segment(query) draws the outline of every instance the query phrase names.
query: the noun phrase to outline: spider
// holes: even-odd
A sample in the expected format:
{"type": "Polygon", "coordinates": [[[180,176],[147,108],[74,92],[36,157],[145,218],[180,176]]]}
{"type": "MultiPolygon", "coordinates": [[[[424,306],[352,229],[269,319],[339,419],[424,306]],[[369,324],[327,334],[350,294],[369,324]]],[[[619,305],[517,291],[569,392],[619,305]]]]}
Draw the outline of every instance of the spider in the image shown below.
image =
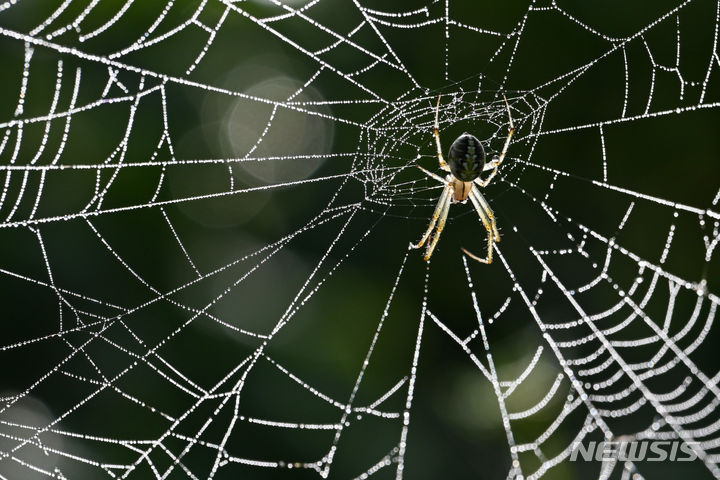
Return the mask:
{"type": "Polygon", "coordinates": [[[449,162],[445,161],[442,154],[438,120],[440,100],[439,95],[436,107],[434,127],[434,135],[437,147],[437,153],[440,168],[448,173],[445,178],[435,174],[418,165],[422,171],[445,186],[436,206],[427,230],[417,244],[410,244],[411,248],[417,249],[423,247],[437,223],[436,233],[428,243],[424,257],[425,261],[429,260],[438,241],[447,219],[451,203],[464,203],[470,199],[488,233],[488,247],[487,258],[479,257],[462,248],[466,255],[480,262],[488,264],[492,263],[493,242],[501,242],[493,211],[477,187],[486,187],[495,176],[499,166],[504,160],[514,131],[514,127],[507,98],[503,95],[510,125],[509,132],[500,156],[485,164],[485,151],[480,141],[474,136],[466,132],[459,136],[452,144],[448,153],[449,162]],[[484,181],[480,177],[480,173],[491,170],[491,174],[484,181]]]}

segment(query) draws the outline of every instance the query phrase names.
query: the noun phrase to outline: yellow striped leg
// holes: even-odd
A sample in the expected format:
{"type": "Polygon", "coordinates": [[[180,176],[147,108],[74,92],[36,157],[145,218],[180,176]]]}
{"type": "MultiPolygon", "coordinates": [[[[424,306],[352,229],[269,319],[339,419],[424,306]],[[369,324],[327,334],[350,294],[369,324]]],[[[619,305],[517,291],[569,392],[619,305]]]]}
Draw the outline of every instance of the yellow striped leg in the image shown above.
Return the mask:
{"type": "Polygon", "coordinates": [[[488,235],[487,241],[488,243],[488,249],[487,258],[483,259],[473,254],[464,248],[462,249],[465,254],[477,261],[488,264],[492,263],[492,257],[494,234],[494,224],[488,218],[482,204],[478,201],[478,197],[474,194],[480,194],[475,187],[469,197],[487,231],[488,235]]]}
{"type": "Polygon", "coordinates": [[[410,244],[410,248],[417,249],[422,247],[434,228],[446,204],[449,206],[452,193],[452,185],[447,185],[444,189],[439,199],[429,225],[426,231],[419,242],[416,244],[410,244]]]}
{"type": "Polygon", "coordinates": [[[487,164],[483,170],[487,170],[492,169],[493,171],[487,179],[483,181],[479,177],[474,181],[483,188],[488,185],[497,173],[498,168],[505,158],[512,136],[515,130],[508,103],[504,94],[503,96],[505,102],[510,125],[509,132],[500,156],[495,160],[487,164]]]}
{"type": "Polygon", "coordinates": [[[450,185],[447,190],[448,193],[445,195],[447,199],[444,203],[442,211],[440,214],[437,229],[433,238],[429,244],[428,244],[424,258],[428,262],[433,252],[443,230],[447,219],[451,202],[453,191],[452,185],[450,185]]]}
{"type": "Polygon", "coordinates": [[[492,233],[496,242],[500,242],[500,236],[496,224],[495,216],[493,211],[482,194],[477,188],[473,188],[471,195],[474,195],[478,202],[481,206],[490,222],[492,229],[492,233]]]}
{"type": "Polygon", "coordinates": [[[441,170],[442,169],[449,172],[450,169],[443,157],[441,143],[439,133],[439,123],[438,119],[439,111],[439,107],[441,95],[439,94],[436,107],[434,127],[434,134],[436,143],[438,159],[441,170]]]}

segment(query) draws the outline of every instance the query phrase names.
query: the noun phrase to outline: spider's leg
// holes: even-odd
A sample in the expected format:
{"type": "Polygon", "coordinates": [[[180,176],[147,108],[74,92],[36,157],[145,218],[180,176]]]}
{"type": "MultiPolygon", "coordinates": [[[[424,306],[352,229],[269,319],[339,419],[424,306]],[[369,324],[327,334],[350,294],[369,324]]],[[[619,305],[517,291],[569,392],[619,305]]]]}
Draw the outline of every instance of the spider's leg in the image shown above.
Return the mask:
{"type": "Polygon", "coordinates": [[[451,185],[447,185],[444,189],[438,201],[434,212],[428,227],[421,239],[417,244],[410,244],[410,248],[416,249],[422,247],[434,228],[446,204],[449,205],[452,193],[451,185]]]}
{"type": "Polygon", "coordinates": [[[491,264],[492,262],[492,243],[490,243],[488,249],[488,254],[487,258],[482,258],[470,252],[466,249],[462,247],[462,251],[469,257],[479,262],[487,264],[491,264]]]}
{"type": "Polygon", "coordinates": [[[494,223],[488,219],[486,212],[476,196],[476,194],[480,193],[477,188],[473,188],[473,192],[471,192],[470,199],[487,231],[487,235],[488,249],[487,258],[483,259],[471,253],[467,250],[463,248],[462,250],[470,257],[482,263],[490,264],[492,261],[492,255],[494,236],[494,223]]]}
{"type": "Polygon", "coordinates": [[[428,244],[424,258],[428,262],[431,256],[443,230],[448,216],[449,210],[451,203],[452,193],[453,195],[452,185],[450,185],[448,189],[448,193],[446,195],[447,199],[440,214],[438,223],[436,231],[430,243],[428,244]]]}
{"type": "Polygon", "coordinates": [[[471,201],[479,216],[489,235],[494,236],[491,222],[488,218],[486,212],[475,196],[475,192],[476,188],[473,188],[473,193],[472,191],[469,197],[471,201]]]}
{"type": "Polygon", "coordinates": [[[434,179],[444,184],[448,182],[447,181],[438,175],[437,175],[418,165],[416,165],[417,167],[418,168],[422,170],[425,174],[434,179]]]}
{"type": "Polygon", "coordinates": [[[471,199],[473,195],[483,210],[488,219],[489,219],[492,230],[492,233],[496,242],[500,242],[500,236],[497,227],[494,213],[493,211],[479,189],[473,188],[471,195],[471,199]]]}
{"type": "Polygon", "coordinates": [[[499,157],[486,165],[483,170],[483,171],[492,169],[493,170],[486,180],[481,180],[479,177],[474,181],[483,188],[488,185],[497,173],[497,169],[503,161],[507,153],[510,142],[515,130],[508,102],[504,94],[503,96],[506,106],[510,126],[508,135],[507,137],[501,153],[499,157]]]}
{"type": "Polygon", "coordinates": [[[442,150],[439,133],[439,123],[438,119],[439,111],[439,107],[441,95],[439,94],[436,107],[434,127],[434,134],[437,148],[437,152],[440,168],[444,170],[449,172],[450,169],[443,157],[442,150]]]}
{"type": "Polygon", "coordinates": [[[499,165],[498,157],[495,157],[493,160],[485,164],[482,171],[485,172],[485,171],[492,170],[498,167],[499,165]]]}

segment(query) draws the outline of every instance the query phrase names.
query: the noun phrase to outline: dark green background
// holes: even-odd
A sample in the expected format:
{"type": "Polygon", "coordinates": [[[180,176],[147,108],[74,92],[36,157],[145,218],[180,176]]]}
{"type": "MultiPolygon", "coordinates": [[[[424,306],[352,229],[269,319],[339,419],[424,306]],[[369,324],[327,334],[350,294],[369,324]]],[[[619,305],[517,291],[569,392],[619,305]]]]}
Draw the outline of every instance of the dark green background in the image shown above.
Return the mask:
{"type": "MultiPolygon", "coordinates": [[[[327,65],[307,93],[307,110],[349,122],[331,121],[281,108],[271,136],[280,148],[261,151],[266,155],[293,156],[307,138],[290,127],[313,118],[309,128],[333,133],[317,153],[332,153],[309,177],[339,176],[329,180],[202,199],[176,200],[228,191],[231,174],[238,189],[268,185],[245,172],[226,136],[228,112],[240,104],[239,125],[265,126],[272,108],[202,87],[206,85],[240,93],[280,75],[302,85],[317,72],[319,62],[300,50],[319,50],[337,39],[296,16],[269,23],[275,34],[235,11],[231,11],[199,66],[187,76],[186,70],[207,42],[207,32],[191,25],[166,41],[120,57],[119,80],[135,93],[144,71],[145,88],[164,84],[169,130],[176,160],[201,159],[204,163],[120,168],[100,211],[77,215],[91,199],[98,173],[77,166],[102,164],[124,137],[131,101],[102,105],[74,115],[60,164],[75,167],[48,172],[35,221],[29,218],[41,182],[40,173],[13,172],[0,215],[0,345],[0,394],[7,404],[0,421],[23,421],[37,430],[60,418],[41,438],[66,453],[109,464],[133,463],[139,454],[112,441],[73,438],[57,430],[110,439],[155,440],[173,423],[148,407],[176,417],[189,409],[194,400],[157,372],[177,378],[168,363],[203,388],[211,388],[262,342],[219,325],[217,319],[253,332],[270,332],[288,308],[297,311],[263,352],[307,384],[340,402],[347,401],[392,291],[393,299],[354,405],[368,405],[410,373],[423,303],[461,338],[478,326],[459,247],[483,252],[486,236],[469,205],[456,206],[430,266],[406,246],[424,230],[439,192],[411,164],[436,169],[431,126],[435,97],[443,93],[442,132],[444,149],[463,131],[475,132],[496,155],[508,128],[499,92],[508,95],[518,130],[499,178],[484,193],[495,209],[503,236],[501,250],[522,289],[532,298],[542,288],[536,309],[547,324],[576,320],[578,315],[543,272],[531,250],[576,250],[544,258],[568,288],[577,288],[597,276],[605,260],[606,244],[582,236],[585,226],[658,266],[671,224],[676,226],[672,246],[662,269],[691,283],[706,279],[710,293],[717,291],[718,264],[704,259],[703,236],[717,236],[711,215],[701,226],[698,215],[591,183],[603,180],[600,122],[603,126],[609,185],[715,213],[719,165],[717,65],[712,70],[702,107],[696,110],[712,53],[717,4],[693,0],[666,17],[680,2],[556,2],[561,10],[530,11],[528,2],[449,2],[451,20],[504,34],[498,37],[451,25],[445,78],[445,22],[411,28],[376,25],[392,52],[366,24],[351,39],[394,64],[396,56],[413,78],[382,63],[352,77],[376,94],[376,98],[333,71],[355,72],[375,60],[344,43],[318,57],[327,65]],[[150,202],[162,174],[164,179],[157,199],[204,279],[200,281],[175,240],[159,205],[135,209],[150,202]],[[91,393],[129,366],[133,369],[96,394],[91,393]],[[625,229],[617,229],[631,201],[636,203],[625,229]],[[643,119],[654,71],[651,115],[643,119]],[[313,226],[286,243],[275,243],[308,225],[313,226]],[[212,302],[205,315],[178,329],[212,302]],[[564,74],[591,63],[577,78],[564,74]],[[360,208],[334,211],[327,209],[357,203],[360,208]],[[619,121],[627,88],[626,121],[619,121]],[[681,99],[679,75],[687,82],[681,99]],[[6,220],[18,197],[18,211],[6,220]]],[[[405,478],[505,478],[510,465],[507,442],[492,386],[451,338],[425,315],[405,459],[405,478]]],[[[541,344],[545,349],[535,373],[507,402],[512,411],[526,410],[545,395],[561,368],[501,261],[489,266],[470,264],[473,284],[501,380],[517,377],[541,344]],[[510,305],[492,326],[486,323],[510,296],[510,305]]],[[[64,75],[57,111],[67,110],[77,69],[83,72],[76,106],[98,100],[108,78],[108,66],[97,60],[132,44],[163,10],[161,2],[137,2],[106,32],[81,43],[72,31],[35,46],[23,119],[48,114],[60,59],[64,75]]],[[[239,403],[239,415],[285,422],[336,423],[343,412],[294,383],[272,363],[261,357],[246,379],[239,403]]],[[[317,462],[327,452],[335,432],[270,428],[239,421],[226,447],[232,456],[271,461],[317,462]]],[[[56,8],[55,3],[21,2],[1,14],[0,122],[14,120],[26,46],[12,32],[27,34],[56,8]]],[[[330,478],[355,478],[399,443],[402,419],[353,418],[338,446],[330,478]]],[[[160,90],[140,101],[123,162],[171,161],[167,145],[152,157],[163,130],[160,90]]],[[[615,252],[605,281],[577,299],[588,314],[603,312],[621,300],[612,283],[627,290],[639,274],[637,263],[615,252]]],[[[198,439],[217,445],[230,421],[235,400],[215,414],[219,399],[205,402],[185,418],[177,431],[192,438],[208,419],[215,419],[198,439]]],[[[353,2],[324,0],[304,13],[344,37],[364,19],[353,2]]],[[[107,478],[101,468],[27,446],[16,455],[51,472],[57,466],[67,478],[107,478]]],[[[556,418],[570,389],[565,378],[557,397],[533,419],[512,423],[517,443],[530,442],[556,418]]],[[[313,469],[263,468],[231,464],[220,469],[215,478],[318,478],[313,469]]],[[[404,26],[444,17],[444,3],[362,2],[364,8],[402,12],[427,7],[427,13],[387,20],[404,26]]],[[[704,464],[638,464],[645,478],[710,477],[704,464]]],[[[570,417],[542,449],[548,459],[566,448],[582,426],[583,413],[570,417]]],[[[27,124],[15,165],[29,165],[43,138],[45,122],[27,124]]],[[[618,435],[646,428],[657,414],[648,404],[632,415],[607,421],[618,435]]],[[[182,460],[200,479],[208,476],[215,454],[198,444],[182,460]]],[[[678,296],[670,334],[678,333],[691,315],[697,296],[685,287],[678,296]]],[[[565,463],[550,470],[548,478],[595,478],[599,465],[565,463]]],[[[717,370],[714,331],[691,358],[711,378],[717,370]]],[[[662,326],[668,302],[668,282],[661,280],[644,312],[662,326]]],[[[123,2],[102,2],[81,25],[84,34],[111,19],[123,2]]],[[[184,0],[176,2],[157,32],[165,32],[187,19],[197,5],[184,0]]],[[[49,165],[63,138],[64,118],[55,120],[39,165],[49,165]]],[[[648,383],[657,394],[674,390],[688,374],[675,370],[648,383]]],[[[41,478],[9,459],[0,459],[0,473],[8,478],[41,478]]],[[[284,12],[260,1],[236,4],[255,19],[284,12]]],[[[7,451],[30,432],[3,423],[0,448],[7,451]]],[[[222,17],[226,5],[211,1],[197,20],[212,26],[222,17]]],[[[388,411],[403,412],[408,383],[382,405],[388,411]]],[[[612,339],[631,340],[649,335],[638,320],[612,339]]],[[[86,6],[78,1],[42,33],[68,23],[86,6]]],[[[645,359],[652,349],[622,349],[628,363],[645,359]]],[[[161,471],[173,461],[157,448],[149,457],[161,471]]],[[[519,457],[526,475],[540,466],[531,452],[519,457]]],[[[183,438],[168,438],[165,446],[177,455],[187,446],[183,438]]],[[[555,341],[569,340],[588,333],[552,330],[555,341]]],[[[271,161],[292,181],[291,159],[271,161]]],[[[487,365],[480,337],[467,345],[487,365]]],[[[237,131],[242,144],[251,146],[260,134],[237,131]]],[[[130,478],[155,478],[146,462],[130,478]]],[[[376,478],[395,478],[395,464],[376,473],[376,478]]],[[[609,318],[602,328],[622,322],[627,310],[609,318]]],[[[590,353],[590,346],[567,350],[571,358],[590,353]]],[[[104,186],[116,171],[105,167],[99,177],[104,186]]],[[[220,390],[227,391],[241,379],[241,369],[220,390]]],[[[4,149],[0,165],[10,164],[13,148],[4,149]]],[[[688,388],[688,398],[703,387],[696,378],[688,388]]],[[[604,381],[616,372],[610,368],[590,381],[604,381]]],[[[697,325],[681,346],[702,333],[697,325]]],[[[169,478],[188,478],[177,466],[169,478]]],[[[116,85],[107,97],[125,95],[116,85]]]]}

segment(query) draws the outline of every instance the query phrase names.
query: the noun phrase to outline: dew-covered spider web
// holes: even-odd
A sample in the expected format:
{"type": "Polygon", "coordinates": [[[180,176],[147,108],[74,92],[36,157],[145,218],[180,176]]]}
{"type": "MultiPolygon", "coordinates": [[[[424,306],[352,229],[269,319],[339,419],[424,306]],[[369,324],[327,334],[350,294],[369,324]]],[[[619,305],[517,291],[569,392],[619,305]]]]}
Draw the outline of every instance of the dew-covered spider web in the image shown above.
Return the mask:
{"type": "Polygon", "coordinates": [[[666,0],[651,2],[286,0],[43,1],[11,0],[0,4],[0,466],[0,479],[453,478],[720,478],[720,369],[717,325],[720,224],[720,1],[666,0]],[[439,173],[432,129],[438,95],[442,149],[467,130],[484,142],[488,160],[498,156],[510,128],[504,94],[517,130],[496,178],[482,192],[494,209],[502,237],[490,266],[472,261],[460,248],[484,255],[488,236],[471,204],[452,204],[448,223],[429,263],[407,245],[421,238],[443,187],[415,166],[439,173]],[[691,445],[697,459],[689,462],[569,461],[576,444],[617,439],[679,441],[691,445]]]}

